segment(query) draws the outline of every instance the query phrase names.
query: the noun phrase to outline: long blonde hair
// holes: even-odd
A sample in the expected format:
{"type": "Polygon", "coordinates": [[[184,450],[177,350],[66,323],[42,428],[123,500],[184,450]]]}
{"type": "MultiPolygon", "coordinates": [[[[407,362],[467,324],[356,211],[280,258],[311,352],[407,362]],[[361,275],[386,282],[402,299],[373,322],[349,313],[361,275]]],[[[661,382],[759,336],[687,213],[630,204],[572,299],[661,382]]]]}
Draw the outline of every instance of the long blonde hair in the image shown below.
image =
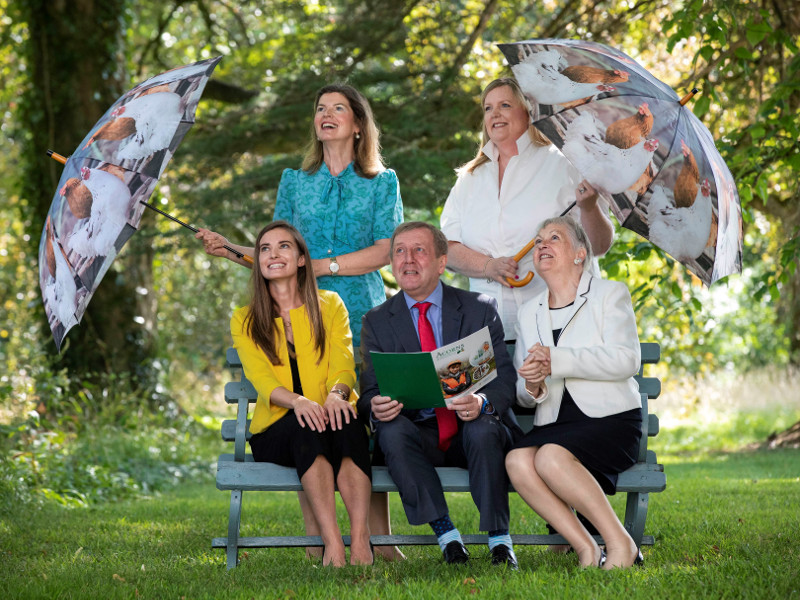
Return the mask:
{"type": "Polygon", "coordinates": [[[280,228],[285,230],[293,237],[301,257],[305,258],[304,264],[298,267],[297,276],[298,288],[311,324],[311,331],[318,354],[317,365],[321,359],[326,341],[326,334],[322,320],[318,288],[312,265],[312,260],[305,241],[297,229],[287,222],[279,220],[266,225],[258,235],[255,244],[255,262],[251,278],[252,293],[248,314],[244,322],[246,333],[265,354],[274,365],[282,364],[278,355],[277,341],[278,335],[278,326],[275,320],[279,315],[279,309],[270,292],[268,280],[260,272],[258,257],[261,239],[271,230],[280,228]]]}
{"type": "MultiPolygon", "coordinates": [[[[529,103],[515,79],[511,78],[498,78],[489,83],[484,89],[481,95],[480,102],[481,108],[483,108],[487,95],[493,90],[499,87],[508,86],[511,90],[513,95],[517,101],[526,111],[530,112],[529,103]]],[[[482,114],[481,136],[481,140],[475,157],[470,161],[462,166],[460,170],[464,169],[470,173],[483,164],[490,161],[489,157],[482,151],[483,147],[490,141],[488,130],[486,128],[485,121],[482,114]]],[[[551,144],[550,140],[545,137],[533,124],[529,124],[528,133],[533,144],[537,146],[546,146],[551,144]]]]}
{"type": "MultiPolygon", "coordinates": [[[[314,102],[314,112],[322,95],[330,93],[338,93],[343,95],[348,101],[353,112],[355,124],[360,128],[359,138],[354,138],[354,170],[359,176],[371,179],[385,170],[385,166],[380,151],[380,134],[374,119],[372,111],[368,101],[361,93],[350,85],[342,84],[331,84],[323,87],[317,92],[314,102]]],[[[317,137],[312,118],[310,139],[306,149],[302,165],[303,170],[311,174],[316,173],[324,162],[323,144],[317,137]]]]}

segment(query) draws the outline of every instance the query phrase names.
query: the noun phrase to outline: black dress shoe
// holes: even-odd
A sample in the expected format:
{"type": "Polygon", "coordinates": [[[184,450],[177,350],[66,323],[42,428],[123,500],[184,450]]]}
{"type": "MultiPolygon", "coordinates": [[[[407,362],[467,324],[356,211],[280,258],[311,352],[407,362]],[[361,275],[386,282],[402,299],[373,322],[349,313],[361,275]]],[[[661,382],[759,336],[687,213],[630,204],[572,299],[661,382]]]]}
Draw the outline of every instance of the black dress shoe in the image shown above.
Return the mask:
{"type": "Polygon", "coordinates": [[[512,549],[503,544],[499,544],[491,550],[491,565],[505,565],[512,570],[517,570],[519,569],[516,557],[512,549]]]}
{"type": "Polygon", "coordinates": [[[466,564],[469,558],[469,554],[465,546],[459,540],[453,540],[446,545],[443,551],[443,555],[444,561],[448,564],[466,564]]]}

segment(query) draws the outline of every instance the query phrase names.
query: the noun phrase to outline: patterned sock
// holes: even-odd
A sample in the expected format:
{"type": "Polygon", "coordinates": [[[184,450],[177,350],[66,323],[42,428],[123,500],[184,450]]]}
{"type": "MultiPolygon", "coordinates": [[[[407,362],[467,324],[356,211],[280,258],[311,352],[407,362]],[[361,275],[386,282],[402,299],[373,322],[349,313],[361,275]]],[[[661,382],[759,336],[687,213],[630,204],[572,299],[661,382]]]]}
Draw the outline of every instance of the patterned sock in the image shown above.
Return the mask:
{"type": "Polygon", "coordinates": [[[461,539],[460,532],[456,529],[448,514],[429,523],[437,537],[441,550],[443,551],[447,544],[455,540],[462,541],[461,539]]]}
{"type": "Polygon", "coordinates": [[[501,544],[506,546],[513,551],[513,544],[509,532],[506,528],[505,530],[497,530],[489,532],[489,536],[488,545],[490,550],[501,544]]]}

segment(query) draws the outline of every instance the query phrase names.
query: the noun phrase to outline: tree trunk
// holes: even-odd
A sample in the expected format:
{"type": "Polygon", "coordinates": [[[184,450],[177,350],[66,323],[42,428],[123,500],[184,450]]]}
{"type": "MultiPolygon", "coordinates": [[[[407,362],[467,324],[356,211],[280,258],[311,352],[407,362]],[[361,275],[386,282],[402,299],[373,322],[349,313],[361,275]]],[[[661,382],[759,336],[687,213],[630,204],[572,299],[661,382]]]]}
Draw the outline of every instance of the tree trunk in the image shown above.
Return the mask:
{"type": "MultiPolygon", "coordinates": [[[[127,81],[124,56],[124,41],[126,0],[19,0],[18,7],[28,25],[29,35],[24,52],[31,83],[21,96],[21,119],[30,133],[23,152],[24,164],[20,172],[21,196],[27,200],[29,211],[30,256],[36,257],[43,225],[62,171],[62,165],[45,156],[48,148],[65,155],[72,152],[95,123],[124,90],[127,81]]],[[[154,328],[155,296],[152,292],[152,244],[150,238],[134,236],[106,275],[92,299],[81,323],[68,333],[58,366],[66,366],[72,376],[97,380],[105,373],[135,373],[133,381],[146,389],[152,383],[145,373],[154,349],[154,328]]],[[[47,330],[47,322],[42,307],[40,320],[47,330]]],[[[34,258],[30,268],[38,268],[34,258]]]]}

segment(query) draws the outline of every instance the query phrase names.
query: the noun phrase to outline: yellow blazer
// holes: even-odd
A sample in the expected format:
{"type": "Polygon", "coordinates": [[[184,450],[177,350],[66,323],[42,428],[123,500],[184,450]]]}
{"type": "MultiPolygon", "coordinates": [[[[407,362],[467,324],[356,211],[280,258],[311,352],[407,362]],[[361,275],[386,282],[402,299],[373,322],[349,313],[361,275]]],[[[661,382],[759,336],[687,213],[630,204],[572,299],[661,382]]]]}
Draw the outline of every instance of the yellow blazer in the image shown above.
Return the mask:
{"type": "MultiPolygon", "coordinates": [[[[310,322],[304,305],[290,311],[299,374],[304,397],[323,405],[331,387],[338,383],[346,384],[352,391],[349,401],[355,408],[358,396],[354,389],[356,380],[354,359],[348,313],[341,298],[335,292],[320,290],[319,297],[323,325],[326,332],[326,342],[321,360],[317,363],[318,354],[312,339],[310,322]]],[[[258,397],[249,432],[255,434],[265,430],[288,412],[287,408],[273,404],[270,400],[272,392],[280,386],[292,391],[292,378],[284,327],[280,319],[276,319],[278,327],[277,349],[281,364],[275,366],[247,334],[244,324],[249,311],[248,306],[235,310],[231,320],[231,329],[234,345],[242,362],[244,373],[257,390],[258,397]]]]}

